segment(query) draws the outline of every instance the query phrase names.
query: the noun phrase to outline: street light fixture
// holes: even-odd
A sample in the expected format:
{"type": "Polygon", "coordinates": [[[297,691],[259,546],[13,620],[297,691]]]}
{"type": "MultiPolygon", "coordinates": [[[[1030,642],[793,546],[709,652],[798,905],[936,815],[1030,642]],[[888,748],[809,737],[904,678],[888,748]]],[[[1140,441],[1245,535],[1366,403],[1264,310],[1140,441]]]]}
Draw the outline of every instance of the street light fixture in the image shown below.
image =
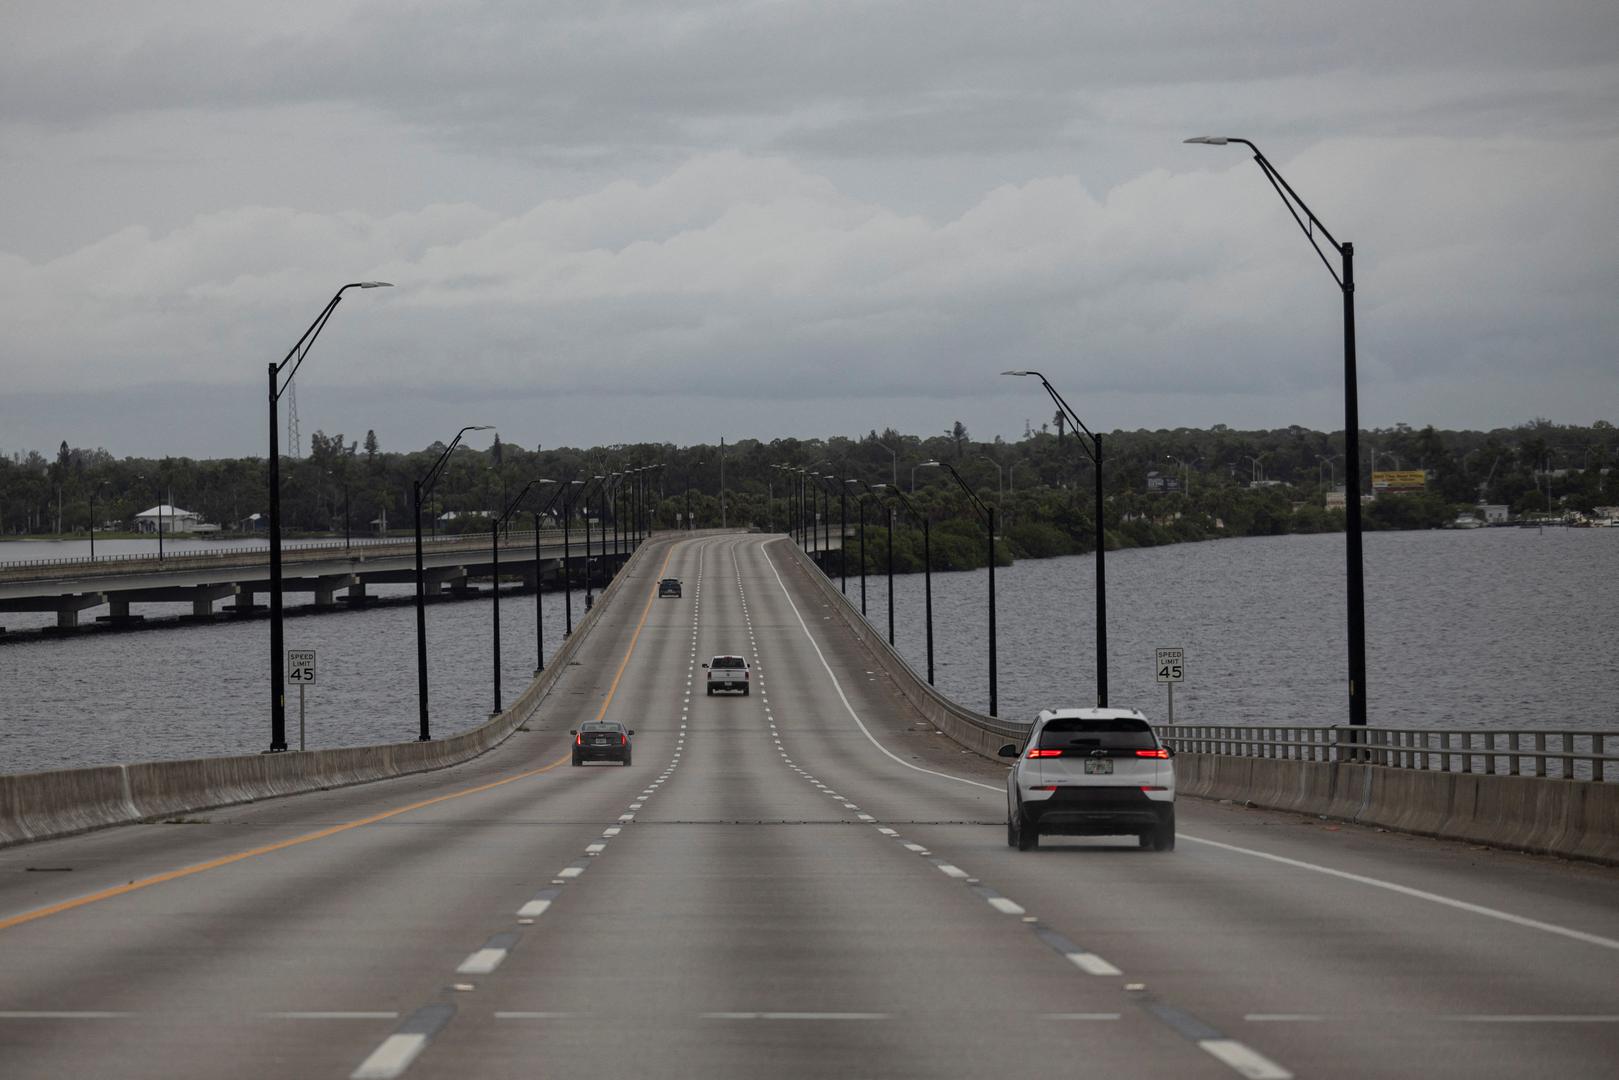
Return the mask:
{"type": "Polygon", "coordinates": [[[947,462],[935,460],[922,463],[922,467],[941,467],[947,469],[985,521],[988,535],[989,568],[988,573],[988,658],[989,716],[998,716],[996,630],[995,578],[996,547],[995,542],[995,507],[986,505],[966,483],[955,469],[947,462]]]}
{"type": "Polygon", "coordinates": [[[1363,726],[1367,723],[1364,606],[1364,581],[1361,524],[1358,401],[1354,304],[1353,243],[1337,241],[1251,140],[1236,137],[1202,136],[1184,140],[1188,143],[1220,146],[1235,142],[1246,146],[1340,288],[1343,308],[1346,496],[1346,548],[1349,716],[1351,726],[1363,726]],[[1342,270],[1335,270],[1316,238],[1318,232],[1339,256],[1342,270]]]}
{"type": "Polygon", "coordinates": [[[1069,421],[1071,434],[1093,462],[1096,473],[1094,500],[1094,529],[1096,595],[1097,707],[1106,708],[1108,700],[1104,503],[1104,452],[1102,436],[1085,426],[1043,374],[1032,370],[1010,370],[1001,374],[1021,377],[1032,376],[1038,378],[1049,395],[1069,421]],[[1092,445],[1088,447],[1078,435],[1081,430],[1089,437],[1092,445]]]}
{"type": "Polygon", "coordinates": [[[284,654],[278,428],[278,401],[346,291],[352,288],[367,289],[392,286],[390,282],[364,281],[344,285],[334,296],[281,362],[268,364],[269,460],[269,493],[271,641],[272,727],[270,752],[287,751],[285,731],[284,654]],[[281,372],[291,364],[291,368],[284,381],[280,379],[281,372]]]}
{"type": "Polygon", "coordinates": [[[491,426],[475,425],[462,428],[423,477],[413,482],[415,558],[417,646],[419,725],[419,741],[430,741],[425,613],[425,589],[422,544],[421,511],[423,496],[430,492],[466,432],[474,430],[492,430],[491,426]]]}

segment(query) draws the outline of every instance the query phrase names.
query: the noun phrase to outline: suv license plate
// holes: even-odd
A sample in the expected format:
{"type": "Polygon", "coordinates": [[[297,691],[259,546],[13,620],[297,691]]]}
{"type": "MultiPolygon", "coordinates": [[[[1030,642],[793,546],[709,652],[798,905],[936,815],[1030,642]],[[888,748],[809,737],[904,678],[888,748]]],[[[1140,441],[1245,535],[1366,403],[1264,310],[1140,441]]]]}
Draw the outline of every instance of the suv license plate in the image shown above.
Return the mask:
{"type": "Polygon", "coordinates": [[[1108,759],[1086,759],[1084,763],[1084,775],[1111,775],[1114,770],[1112,761],[1108,759]]]}

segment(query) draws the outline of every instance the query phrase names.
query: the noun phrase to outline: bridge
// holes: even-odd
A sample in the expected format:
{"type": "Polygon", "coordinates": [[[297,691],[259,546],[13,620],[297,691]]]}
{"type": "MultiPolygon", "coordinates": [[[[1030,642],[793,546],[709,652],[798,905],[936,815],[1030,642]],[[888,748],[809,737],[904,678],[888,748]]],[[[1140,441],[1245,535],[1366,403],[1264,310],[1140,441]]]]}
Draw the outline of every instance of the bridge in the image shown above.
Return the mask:
{"type": "MultiPolygon", "coordinates": [[[[0,823],[29,817],[88,832],[0,848],[0,1071],[7,1077],[454,1077],[1119,1075],[1197,1077],[1611,1077],[1619,1047],[1619,870],[1352,824],[1343,816],[1182,796],[1178,851],[1157,853],[1111,840],[1053,840],[1028,853],[1006,846],[1004,767],[963,744],[1002,737],[986,719],[920,694],[800,552],[780,536],[653,537],[631,559],[543,676],[506,715],[444,743],[102,770],[67,781],[0,777],[0,823]],[[635,728],[635,764],[570,766],[570,729],[600,717],[635,728]],[[700,664],[715,652],[749,654],[757,683],[749,697],[705,697],[700,664]],[[308,793],[197,810],[200,791],[266,794],[265,783],[308,793]],[[685,598],[656,599],[654,581],[682,577],[685,598]],[[101,814],[145,822],[93,830],[101,814]]],[[[1214,747],[1230,730],[1189,733],[1183,776],[1219,782],[1210,761],[1277,761],[1214,747]]],[[[1502,784],[1579,785],[1593,804],[1611,792],[1603,749],[1586,745],[1588,780],[1493,774],[1502,784]]],[[[1357,743],[1347,761],[1301,760],[1300,768],[1371,769],[1357,743]]]]}
{"type": "MultiPolygon", "coordinates": [[[[82,612],[106,606],[98,621],[116,626],[143,619],[130,613],[131,603],[189,603],[189,619],[208,620],[220,612],[245,616],[265,609],[254,597],[270,592],[269,549],[234,549],[206,553],[186,552],[159,559],[154,556],[43,561],[0,566],[0,612],[54,611],[59,631],[79,627],[82,612]]],[[[411,541],[375,541],[350,544],[338,542],[283,548],[283,593],[310,594],[314,606],[361,605],[369,601],[368,584],[415,582],[415,548],[411,541]]],[[[604,558],[617,565],[635,544],[626,536],[606,537],[594,530],[587,550],[582,529],[565,539],[562,530],[510,531],[498,538],[500,577],[521,579],[532,589],[538,581],[559,579],[566,552],[579,585],[588,571],[594,580],[605,575],[604,558]]],[[[428,596],[473,594],[477,579],[493,580],[496,558],[487,532],[425,541],[423,551],[424,582],[428,596]]]]}

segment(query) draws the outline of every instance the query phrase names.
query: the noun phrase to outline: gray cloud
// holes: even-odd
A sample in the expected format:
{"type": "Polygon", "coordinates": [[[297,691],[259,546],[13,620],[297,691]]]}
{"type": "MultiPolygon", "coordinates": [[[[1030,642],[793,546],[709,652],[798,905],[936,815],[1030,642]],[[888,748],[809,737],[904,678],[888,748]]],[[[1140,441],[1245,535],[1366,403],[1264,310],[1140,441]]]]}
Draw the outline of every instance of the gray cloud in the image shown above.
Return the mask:
{"type": "MultiPolygon", "coordinates": [[[[1607,236],[1619,156],[1618,13],[1607,4],[1374,4],[1345,17],[1332,5],[1264,4],[1232,14],[1208,4],[496,4],[122,5],[32,5],[0,45],[0,146],[16,193],[0,219],[0,342],[14,394],[0,408],[0,439],[28,446],[119,441],[57,432],[50,409],[90,417],[133,442],[153,437],[98,394],[216,407],[222,393],[248,395],[337,283],[365,275],[398,281],[398,289],[346,301],[304,378],[328,430],[366,427],[341,413],[371,393],[410,426],[402,442],[433,439],[431,400],[470,402],[580,442],[601,438],[602,416],[633,417],[679,440],[735,421],[692,391],[717,370],[744,378],[754,434],[805,433],[960,418],[1010,434],[1046,410],[993,372],[1023,364],[1060,372],[1121,426],[1335,421],[1338,308],[1331,281],[1240,148],[1182,147],[1180,137],[1207,130],[1257,137],[1335,231],[1359,247],[1364,416],[1485,426],[1541,413],[1584,421],[1619,411],[1612,363],[1614,267],[1607,236]]],[[[252,405],[235,425],[195,425],[196,452],[253,452],[263,437],[252,405]]]]}

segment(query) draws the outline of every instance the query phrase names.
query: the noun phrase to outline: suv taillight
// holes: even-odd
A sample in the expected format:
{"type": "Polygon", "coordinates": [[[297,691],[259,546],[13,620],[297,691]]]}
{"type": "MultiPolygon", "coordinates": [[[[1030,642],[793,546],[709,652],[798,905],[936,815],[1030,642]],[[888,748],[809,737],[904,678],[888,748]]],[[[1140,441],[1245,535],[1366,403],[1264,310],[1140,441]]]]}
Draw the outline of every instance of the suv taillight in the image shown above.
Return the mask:
{"type": "Polygon", "coordinates": [[[1060,749],[1049,749],[1031,748],[1026,755],[1029,758],[1035,758],[1058,757],[1064,752],[1060,749]]]}
{"type": "Polygon", "coordinates": [[[1135,751],[1135,756],[1142,758],[1151,758],[1166,759],[1170,756],[1166,748],[1158,748],[1157,749],[1143,750],[1139,749],[1135,751]]]}

